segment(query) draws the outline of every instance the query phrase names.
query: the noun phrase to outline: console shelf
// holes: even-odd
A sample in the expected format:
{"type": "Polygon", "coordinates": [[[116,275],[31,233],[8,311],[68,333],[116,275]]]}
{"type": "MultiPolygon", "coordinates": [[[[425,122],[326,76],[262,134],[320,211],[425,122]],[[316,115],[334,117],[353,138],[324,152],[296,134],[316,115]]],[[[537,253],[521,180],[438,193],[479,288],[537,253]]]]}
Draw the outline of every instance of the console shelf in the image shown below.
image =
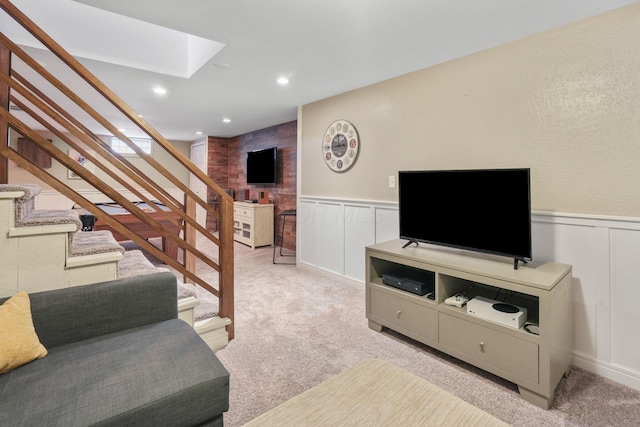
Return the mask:
{"type": "Polygon", "coordinates": [[[572,309],[570,291],[573,270],[570,265],[550,262],[534,268],[525,266],[515,270],[512,263],[423,246],[403,248],[405,240],[395,240],[366,247],[366,313],[370,328],[379,331],[386,327],[501,377],[518,385],[521,397],[547,410],[551,405],[556,387],[564,374],[570,369],[572,340],[572,309]],[[515,328],[467,313],[467,307],[458,307],[445,304],[447,297],[462,293],[469,298],[482,297],[505,302],[527,309],[527,324],[538,324],[539,336],[529,332],[523,327],[515,328]],[[385,285],[382,279],[383,275],[403,267],[410,267],[435,273],[435,296],[433,300],[385,285]]]}

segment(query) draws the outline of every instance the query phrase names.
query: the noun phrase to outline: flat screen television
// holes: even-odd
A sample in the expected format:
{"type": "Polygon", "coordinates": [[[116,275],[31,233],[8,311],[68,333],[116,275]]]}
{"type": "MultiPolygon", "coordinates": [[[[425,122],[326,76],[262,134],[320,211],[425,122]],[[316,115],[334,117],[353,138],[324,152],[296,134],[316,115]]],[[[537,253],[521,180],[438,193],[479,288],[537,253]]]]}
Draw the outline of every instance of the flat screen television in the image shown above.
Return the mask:
{"type": "Polygon", "coordinates": [[[532,259],[531,240],[530,174],[529,168],[511,169],[433,170],[427,171],[400,171],[398,177],[400,238],[408,240],[407,245],[420,242],[510,257],[514,259],[514,268],[518,269],[518,261],[525,262],[532,259]]]}
{"type": "Polygon", "coordinates": [[[277,185],[277,147],[271,147],[269,148],[252,151],[247,153],[247,184],[256,185],[277,185]]]}

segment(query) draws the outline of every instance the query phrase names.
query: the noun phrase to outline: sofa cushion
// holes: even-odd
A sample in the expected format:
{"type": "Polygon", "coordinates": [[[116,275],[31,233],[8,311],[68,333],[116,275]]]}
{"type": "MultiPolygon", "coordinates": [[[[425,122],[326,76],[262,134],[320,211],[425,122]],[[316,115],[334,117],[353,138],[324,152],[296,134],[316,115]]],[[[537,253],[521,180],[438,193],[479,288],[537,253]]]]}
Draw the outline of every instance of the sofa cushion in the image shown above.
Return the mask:
{"type": "Polygon", "coordinates": [[[47,350],[40,342],[33,324],[30,306],[30,300],[27,292],[20,292],[3,303],[0,307],[0,374],[3,374],[15,368],[47,355],[47,350]]]}
{"type": "Polygon", "coordinates": [[[54,347],[92,338],[96,336],[113,333],[178,317],[176,276],[168,271],[126,279],[53,290],[30,294],[33,322],[43,345],[50,350],[54,347]]]}
{"type": "Polygon", "coordinates": [[[154,425],[198,425],[228,410],[229,374],[210,349],[191,327],[182,320],[173,319],[159,323],[128,330],[50,349],[49,356],[0,376],[0,426],[10,421],[13,425],[83,426],[94,425],[154,425]]]}

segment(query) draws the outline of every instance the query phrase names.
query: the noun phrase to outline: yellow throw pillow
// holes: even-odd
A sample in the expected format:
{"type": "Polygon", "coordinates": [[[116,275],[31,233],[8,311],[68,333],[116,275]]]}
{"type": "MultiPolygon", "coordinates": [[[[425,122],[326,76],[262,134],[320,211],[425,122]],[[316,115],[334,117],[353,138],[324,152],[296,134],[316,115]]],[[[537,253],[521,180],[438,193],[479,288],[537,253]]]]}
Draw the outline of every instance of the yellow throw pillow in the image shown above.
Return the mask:
{"type": "Polygon", "coordinates": [[[34,327],[32,319],[29,295],[25,292],[20,292],[6,301],[0,307],[0,374],[3,374],[13,369],[39,358],[41,358],[47,355],[47,350],[40,342],[34,327]]]}

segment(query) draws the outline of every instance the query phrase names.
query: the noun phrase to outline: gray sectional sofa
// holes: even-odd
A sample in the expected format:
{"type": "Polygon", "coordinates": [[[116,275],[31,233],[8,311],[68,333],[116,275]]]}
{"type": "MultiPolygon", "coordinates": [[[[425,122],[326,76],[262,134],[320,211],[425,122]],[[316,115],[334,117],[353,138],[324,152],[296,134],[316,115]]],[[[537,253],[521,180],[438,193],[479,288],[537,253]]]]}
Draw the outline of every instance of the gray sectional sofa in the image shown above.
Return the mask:
{"type": "Polygon", "coordinates": [[[40,341],[48,351],[48,355],[0,375],[0,426],[168,426],[223,425],[223,412],[228,411],[229,373],[211,350],[189,325],[177,317],[177,301],[176,278],[172,273],[165,272],[114,281],[30,294],[32,318],[40,341]]]}

